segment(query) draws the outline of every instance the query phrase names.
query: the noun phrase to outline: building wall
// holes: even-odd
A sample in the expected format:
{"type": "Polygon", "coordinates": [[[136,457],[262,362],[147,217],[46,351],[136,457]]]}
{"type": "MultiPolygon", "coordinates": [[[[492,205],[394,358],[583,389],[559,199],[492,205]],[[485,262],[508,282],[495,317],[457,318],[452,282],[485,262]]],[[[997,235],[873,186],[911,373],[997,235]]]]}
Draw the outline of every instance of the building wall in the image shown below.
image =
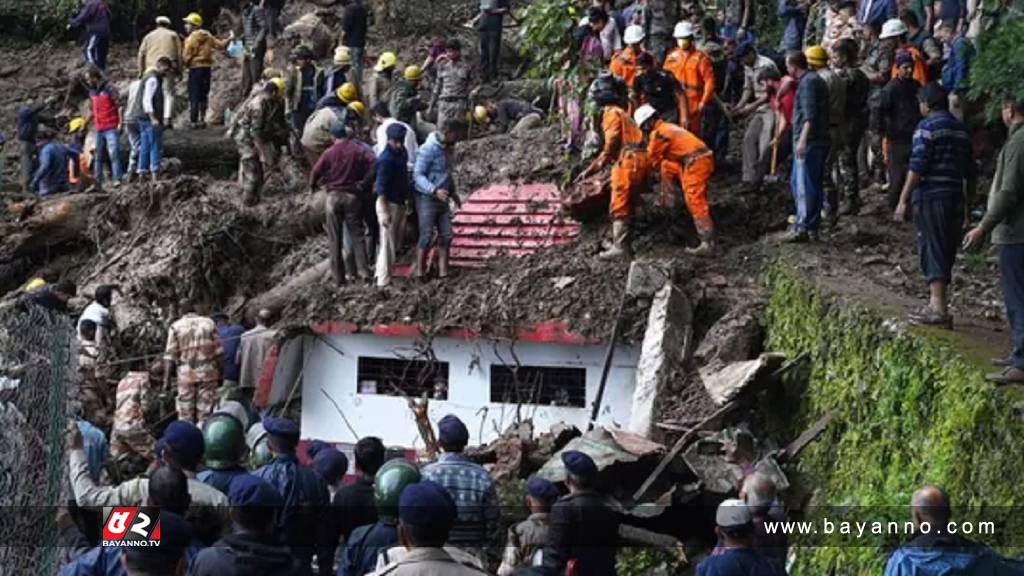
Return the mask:
{"type": "MultiPolygon", "coordinates": [[[[411,447],[423,446],[406,400],[398,396],[357,394],[357,359],[361,356],[411,358],[415,349],[415,339],[383,337],[367,334],[344,334],[321,337],[306,336],[302,375],[302,438],[352,444],[361,436],[379,436],[387,445],[411,447]]],[[[490,441],[515,421],[515,405],[490,402],[490,365],[515,363],[509,343],[445,338],[434,338],[433,349],[438,360],[449,362],[449,388],[447,401],[431,400],[429,406],[430,420],[434,423],[449,412],[458,415],[470,428],[472,444],[490,441]]],[[[605,350],[603,345],[582,346],[518,342],[513,350],[521,365],[580,367],[586,370],[586,408],[521,405],[521,417],[532,417],[537,430],[544,431],[560,420],[585,429],[600,380],[605,350]]],[[[629,423],[636,366],[639,352],[636,346],[621,346],[616,350],[598,420],[603,425],[625,426],[629,423]]]]}

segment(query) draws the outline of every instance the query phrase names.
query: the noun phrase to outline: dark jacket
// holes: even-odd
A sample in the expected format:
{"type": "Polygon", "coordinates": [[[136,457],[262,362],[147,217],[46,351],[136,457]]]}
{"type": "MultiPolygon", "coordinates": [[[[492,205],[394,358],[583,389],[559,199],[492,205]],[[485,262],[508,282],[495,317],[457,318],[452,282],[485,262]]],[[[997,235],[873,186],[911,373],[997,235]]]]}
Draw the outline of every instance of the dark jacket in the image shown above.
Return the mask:
{"type": "Polygon", "coordinates": [[[917,81],[911,78],[904,80],[893,78],[882,90],[879,103],[879,110],[880,132],[892,140],[910,143],[916,128],[921,119],[917,95],[920,85],[917,81]]]}
{"type": "Polygon", "coordinates": [[[218,327],[217,331],[223,345],[224,355],[224,360],[222,374],[224,380],[238,381],[240,368],[237,357],[237,352],[240,345],[241,335],[246,331],[243,326],[235,324],[226,324],[218,327]]]}
{"type": "Polygon", "coordinates": [[[404,149],[397,151],[387,144],[377,159],[376,167],[375,192],[376,196],[384,196],[390,204],[404,205],[412,194],[408,169],[408,154],[404,149]]]}
{"type": "Polygon", "coordinates": [[[543,552],[543,566],[545,573],[562,575],[569,560],[576,560],[576,574],[590,576],[614,576],[616,572],[615,565],[620,519],[620,514],[611,508],[600,493],[588,490],[582,490],[559,499],[553,507],[549,516],[550,524],[547,543],[543,552]]]}
{"type": "Polygon", "coordinates": [[[327,488],[320,476],[313,470],[300,464],[294,454],[277,456],[272,462],[257,469],[253,474],[271,484],[285,500],[285,505],[278,516],[278,530],[284,542],[292,548],[292,554],[301,561],[303,566],[308,566],[317,542],[320,519],[328,503],[328,493],[327,488]]]}
{"type": "Polygon", "coordinates": [[[973,159],[971,139],[966,126],[947,111],[936,111],[931,113],[920,122],[913,137],[912,151],[909,165],[910,169],[921,176],[921,182],[913,192],[913,201],[947,198],[962,198],[964,183],[975,175],[975,165],[973,159]]]}
{"type": "Polygon", "coordinates": [[[379,522],[357,528],[348,540],[338,567],[337,576],[363,576],[375,570],[378,557],[381,553],[398,544],[398,534],[397,527],[379,522]]]}
{"type": "Polygon", "coordinates": [[[320,156],[313,168],[310,175],[310,183],[313,187],[321,186],[330,191],[356,193],[369,192],[367,186],[371,183],[374,176],[374,168],[375,158],[371,149],[358,141],[346,138],[337,141],[320,156]]]}
{"type": "Polygon", "coordinates": [[[771,561],[767,557],[752,549],[727,549],[721,554],[707,557],[697,566],[696,576],[785,576],[786,572],[782,564],[771,561]]]}
{"type": "Polygon", "coordinates": [[[417,85],[403,78],[396,83],[392,90],[389,105],[389,110],[393,118],[410,126],[416,126],[416,118],[417,112],[427,109],[427,104],[422,100],[417,85]]]}
{"type": "Polygon", "coordinates": [[[336,491],[332,503],[332,515],[339,520],[337,524],[340,536],[347,539],[357,527],[375,523],[378,519],[374,497],[373,477],[359,476],[354,483],[342,487],[336,491]]]}
{"type": "Polygon", "coordinates": [[[44,196],[53,193],[63,192],[69,190],[68,167],[68,160],[79,156],[67,146],[54,139],[45,143],[42,147],[39,154],[39,165],[31,181],[31,188],[37,190],[40,196],[44,196]]]}
{"type": "Polygon", "coordinates": [[[265,49],[267,40],[268,31],[265,10],[258,5],[258,1],[247,5],[242,12],[242,40],[245,47],[251,50],[257,51],[265,49]]]}
{"type": "Polygon", "coordinates": [[[70,24],[72,28],[78,28],[82,27],[87,34],[105,37],[109,37],[111,30],[111,14],[109,8],[104,0],[86,0],[78,14],[71,20],[70,24]]]}
{"type": "Polygon", "coordinates": [[[1024,566],[1020,562],[1004,559],[988,548],[951,535],[924,535],[916,538],[893,552],[886,564],[884,576],[958,576],[962,575],[981,576],[1019,576],[1024,574],[1024,566]]]}
{"type": "Polygon", "coordinates": [[[827,84],[815,71],[806,71],[800,80],[797,89],[793,117],[793,137],[794,143],[798,141],[802,130],[805,123],[810,123],[811,127],[808,139],[808,144],[829,144],[829,106],[830,102],[827,84]]]}
{"type": "Polygon", "coordinates": [[[301,574],[299,561],[293,558],[289,548],[271,540],[253,534],[239,533],[226,536],[212,546],[196,554],[189,565],[187,575],[194,576],[295,576],[301,574]]]}
{"type": "Polygon", "coordinates": [[[679,84],[672,75],[661,69],[654,69],[636,77],[634,84],[634,89],[641,98],[643,102],[651,105],[660,113],[677,109],[676,88],[679,84]]]}
{"type": "Polygon", "coordinates": [[[40,104],[34,107],[20,106],[16,112],[16,138],[20,141],[35,144],[37,136],[38,127],[42,119],[45,104],[40,104]]]}
{"type": "Polygon", "coordinates": [[[343,44],[348,47],[355,48],[365,48],[366,40],[368,25],[368,12],[366,7],[362,0],[354,0],[345,7],[343,14],[343,44]]]}
{"type": "MultiPolygon", "coordinates": [[[[347,82],[348,71],[344,68],[338,67],[331,67],[323,71],[318,88],[318,93],[322,99],[328,96],[334,95],[335,91],[347,82]]],[[[318,102],[317,108],[321,107],[318,102]]]]}

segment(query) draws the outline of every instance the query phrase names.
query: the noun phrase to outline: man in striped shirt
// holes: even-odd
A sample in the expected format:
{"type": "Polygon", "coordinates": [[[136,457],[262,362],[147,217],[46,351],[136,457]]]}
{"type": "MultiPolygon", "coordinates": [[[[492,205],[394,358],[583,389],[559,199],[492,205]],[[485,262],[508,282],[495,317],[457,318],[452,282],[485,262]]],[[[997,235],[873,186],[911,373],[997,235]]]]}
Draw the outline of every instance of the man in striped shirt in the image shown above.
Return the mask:
{"type": "Polygon", "coordinates": [[[950,282],[953,263],[961,240],[964,217],[965,185],[975,174],[970,138],[965,126],[948,111],[948,98],[946,90],[932,82],[919,91],[918,97],[923,118],[914,132],[909,170],[894,216],[897,221],[901,221],[911,203],[913,204],[921,267],[930,291],[929,304],[909,317],[913,323],[941,326],[952,329],[952,318],[947,309],[947,288],[950,282]]]}

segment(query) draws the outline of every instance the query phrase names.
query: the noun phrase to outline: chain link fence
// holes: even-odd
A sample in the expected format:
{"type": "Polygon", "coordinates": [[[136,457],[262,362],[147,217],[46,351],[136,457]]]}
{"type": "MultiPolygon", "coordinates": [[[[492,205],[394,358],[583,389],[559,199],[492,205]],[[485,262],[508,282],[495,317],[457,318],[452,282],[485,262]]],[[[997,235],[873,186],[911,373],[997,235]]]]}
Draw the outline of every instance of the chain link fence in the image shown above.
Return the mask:
{"type": "Polygon", "coordinates": [[[68,417],[67,399],[73,397],[75,382],[75,361],[72,348],[73,327],[68,317],[32,304],[16,303],[0,307],[0,576],[31,574],[54,574],[56,569],[58,536],[56,517],[66,471],[64,432],[68,417]]]}

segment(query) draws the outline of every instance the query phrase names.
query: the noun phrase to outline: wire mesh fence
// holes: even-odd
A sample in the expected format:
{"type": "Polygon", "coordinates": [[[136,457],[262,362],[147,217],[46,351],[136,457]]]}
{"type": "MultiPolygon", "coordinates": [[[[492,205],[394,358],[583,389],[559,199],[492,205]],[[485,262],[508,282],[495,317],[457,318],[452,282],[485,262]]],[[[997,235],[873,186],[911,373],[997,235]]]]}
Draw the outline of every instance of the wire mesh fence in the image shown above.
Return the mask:
{"type": "Polygon", "coordinates": [[[33,304],[20,303],[0,308],[0,576],[27,574],[53,574],[58,553],[57,543],[56,514],[65,477],[64,434],[68,413],[68,400],[74,391],[75,371],[72,345],[73,329],[69,318],[33,304]]]}

